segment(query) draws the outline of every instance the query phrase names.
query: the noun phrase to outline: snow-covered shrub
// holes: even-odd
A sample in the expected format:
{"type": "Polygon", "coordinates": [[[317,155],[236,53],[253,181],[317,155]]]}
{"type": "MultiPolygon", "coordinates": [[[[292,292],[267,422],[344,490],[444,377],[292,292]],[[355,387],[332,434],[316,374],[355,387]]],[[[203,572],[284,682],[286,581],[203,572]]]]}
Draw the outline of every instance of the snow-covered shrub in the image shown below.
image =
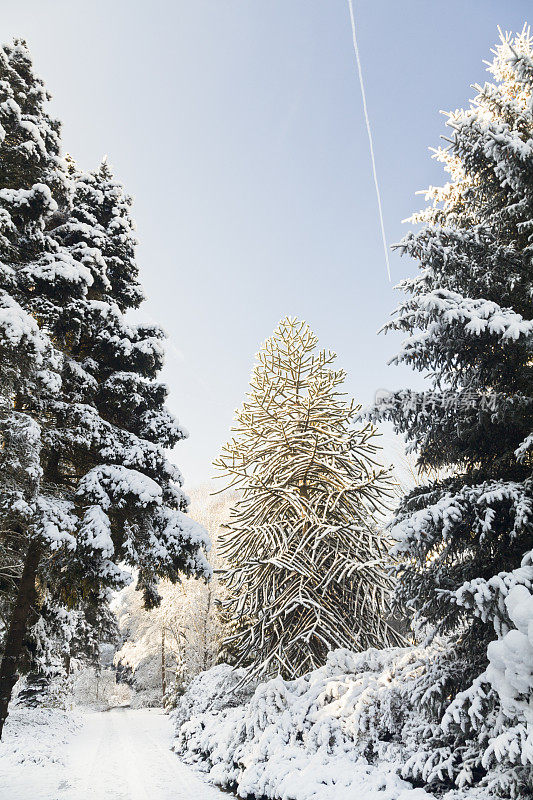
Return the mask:
{"type": "Polygon", "coordinates": [[[227,664],[219,664],[195,677],[182,695],[176,698],[172,715],[173,722],[177,731],[183,723],[199,715],[209,712],[217,713],[226,709],[241,706],[251,698],[256,685],[242,681],[246,676],[246,669],[236,669],[227,664]]]}
{"type": "Polygon", "coordinates": [[[513,590],[508,601],[509,613],[518,628],[489,648],[490,668],[473,687],[443,706],[442,697],[458,678],[448,672],[447,640],[424,647],[393,648],[355,653],[344,649],[330,653],[325,666],[291,682],[278,677],[257,686],[252,697],[234,697],[230,689],[240,681],[240,672],[222,664],[199,676],[192,683],[172,717],[177,731],[174,748],[186,761],[201,765],[215,784],[237,791],[240,797],[271,798],[275,800],[343,800],[362,796],[408,800],[432,796],[414,785],[429,787],[450,800],[464,798],[515,797],[523,799],[531,795],[526,773],[531,771],[533,659],[533,596],[513,590]],[[434,722],[435,716],[444,719],[440,725],[434,722]]]}
{"type": "Polygon", "coordinates": [[[174,716],[176,727],[175,749],[188,761],[203,764],[212,780],[222,787],[237,789],[238,795],[296,800],[330,800],[357,796],[362,790],[383,799],[430,797],[421,789],[414,789],[399,777],[403,766],[424,747],[424,741],[431,743],[432,730],[424,715],[434,700],[426,688],[444,651],[443,645],[435,644],[430,648],[393,648],[356,653],[342,649],[330,653],[325,666],[291,682],[278,677],[259,685],[248,702],[233,707],[219,703],[220,691],[230,673],[224,664],[198,677],[184,696],[184,705],[174,716]]]}

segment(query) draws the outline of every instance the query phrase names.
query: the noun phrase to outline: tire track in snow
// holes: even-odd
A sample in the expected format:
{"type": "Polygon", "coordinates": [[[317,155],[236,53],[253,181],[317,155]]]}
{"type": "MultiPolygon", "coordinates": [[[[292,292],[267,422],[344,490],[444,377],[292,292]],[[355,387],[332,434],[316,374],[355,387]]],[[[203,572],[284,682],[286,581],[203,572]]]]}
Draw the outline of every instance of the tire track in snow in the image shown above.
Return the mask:
{"type": "Polygon", "coordinates": [[[168,717],[153,709],[117,709],[109,712],[87,715],[86,723],[72,743],[66,765],[66,780],[59,785],[57,796],[49,800],[153,800],[227,800],[228,795],[206,783],[170,752],[170,723],[168,717]]]}

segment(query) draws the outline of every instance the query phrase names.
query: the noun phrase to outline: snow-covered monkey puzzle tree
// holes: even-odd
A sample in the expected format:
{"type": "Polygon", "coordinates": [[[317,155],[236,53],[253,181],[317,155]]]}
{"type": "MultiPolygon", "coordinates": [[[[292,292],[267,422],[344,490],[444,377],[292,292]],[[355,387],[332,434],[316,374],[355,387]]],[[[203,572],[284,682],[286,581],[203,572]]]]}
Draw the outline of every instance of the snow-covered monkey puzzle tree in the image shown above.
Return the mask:
{"type": "Polygon", "coordinates": [[[221,534],[219,550],[229,566],[223,577],[228,593],[222,604],[224,616],[233,623],[234,631],[227,644],[242,663],[253,663],[257,672],[295,677],[323,663],[329,650],[342,646],[359,649],[386,644],[400,639],[386,621],[389,584],[384,568],[387,547],[376,522],[391,492],[391,475],[374,460],[378,448],[374,429],[369,425],[357,428],[352,424],[358,408],[338,391],[346,373],[331,368],[335,353],[317,349],[318,341],[306,323],[286,318],[259,351],[245,402],[237,413],[232,438],[214,464],[240,492],[227,527],[221,534]]]}
{"type": "Polygon", "coordinates": [[[34,624],[44,601],[86,613],[86,620],[97,617],[111,590],[122,587],[129,577],[119,564],[136,567],[147,606],[158,604],[157,577],[177,580],[179,573],[207,576],[210,570],[203,553],[205,530],[188,519],[179,471],[167,461],[164,451],[184,435],[165,407],[166,387],[157,380],[163,357],[162,332],[155,326],[129,324],[122,312],[138,305],[142,296],[136,277],[130,201],[105,165],[85,177],[59,157],[59,126],[43,110],[47,96],[41,81],[35,77],[27,49],[21,41],[0,49],[0,555],[9,566],[7,579],[0,577],[8,624],[3,636],[0,675],[0,734],[29,628],[34,624]],[[23,564],[19,573],[12,565],[23,564]]]}
{"type": "Polygon", "coordinates": [[[516,640],[533,625],[532,604],[522,600],[533,592],[533,493],[532,489],[533,397],[533,48],[528,30],[518,36],[502,38],[489,69],[493,81],[477,88],[477,96],[471,107],[450,114],[451,145],[435,152],[450,176],[449,184],[428,190],[429,207],[412,218],[420,230],[407,235],[400,248],[420,262],[421,272],[402,286],[410,296],[398,309],[389,327],[409,334],[397,361],[430,373],[433,385],[427,392],[401,391],[384,398],[377,409],[376,418],[389,420],[412,442],[423,468],[433,468],[448,476],[415,489],[402,501],[393,531],[401,564],[398,586],[402,601],[415,610],[418,622],[435,634],[451,636],[451,643],[429,690],[431,720],[441,721],[443,711],[458,691],[463,690],[445,717],[438,753],[429,743],[424,766],[423,749],[413,771],[417,777],[456,778],[459,783],[481,778],[490,766],[502,762],[501,780],[505,796],[519,794],[522,779],[532,791],[533,740],[531,710],[533,649],[521,646],[515,652],[516,667],[507,669],[507,688],[499,681],[508,700],[500,707],[489,679],[513,661],[511,628],[516,640]],[[517,696],[516,708],[529,706],[529,721],[509,713],[511,693],[517,696]],[[492,645],[488,655],[496,666],[486,674],[488,643],[498,635],[506,645],[492,645]]]}

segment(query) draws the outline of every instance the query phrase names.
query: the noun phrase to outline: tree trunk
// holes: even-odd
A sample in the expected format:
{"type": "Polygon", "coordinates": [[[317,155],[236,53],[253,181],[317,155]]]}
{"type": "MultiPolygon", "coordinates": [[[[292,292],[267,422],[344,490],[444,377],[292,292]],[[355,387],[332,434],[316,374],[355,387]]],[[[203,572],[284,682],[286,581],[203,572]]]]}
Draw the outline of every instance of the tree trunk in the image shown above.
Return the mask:
{"type": "Polygon", "coordinates": [[[210,659],[208,656],[208,625],[212,599],[212,590],[210,585],[208,588],[208,594],[206,612],[205,611],[203,630],[203,646],[204,650],[203,655],[203,667],[205,671],[211,666],[210,659]]]}
{"type": "Polygon", "coordinates": [[[166,691],[166,668],[165,637],[165,629],[163,626],[162,630],[161,647],[161,664],[162,686],[162,694],[163,704],[165,699],[166,691]]]}
{"type": "Polygon", "coordinates": [[[0,739],[1,737],[5,721],[8,715],[8,709],[13,688],[18,678],[17,669],[27,629],[29,614],[36,595],[36,576],[41,553],[41,542],[33,537],[29,544],[8,631],[6,637],[3,657],[0,667],[0,739]]]}

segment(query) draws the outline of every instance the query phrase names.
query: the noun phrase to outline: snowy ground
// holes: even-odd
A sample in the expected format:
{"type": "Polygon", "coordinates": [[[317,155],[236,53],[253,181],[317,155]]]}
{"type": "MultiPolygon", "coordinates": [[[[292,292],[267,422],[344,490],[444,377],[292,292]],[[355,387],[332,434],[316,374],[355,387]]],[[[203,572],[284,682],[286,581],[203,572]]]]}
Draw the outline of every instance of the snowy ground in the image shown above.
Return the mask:
{"type": "Polygon", "coordinates": [[[6,731],[5,740],[0,746],[0,798],[8,800],[220,800],[229,796],[204,782],[169,750],[171,735],[169,718],[156,709],[123,709],[83,714],[77,732],[69,717],[58,712],[36,712],[21,719],[14,714],[6,731]]]}

